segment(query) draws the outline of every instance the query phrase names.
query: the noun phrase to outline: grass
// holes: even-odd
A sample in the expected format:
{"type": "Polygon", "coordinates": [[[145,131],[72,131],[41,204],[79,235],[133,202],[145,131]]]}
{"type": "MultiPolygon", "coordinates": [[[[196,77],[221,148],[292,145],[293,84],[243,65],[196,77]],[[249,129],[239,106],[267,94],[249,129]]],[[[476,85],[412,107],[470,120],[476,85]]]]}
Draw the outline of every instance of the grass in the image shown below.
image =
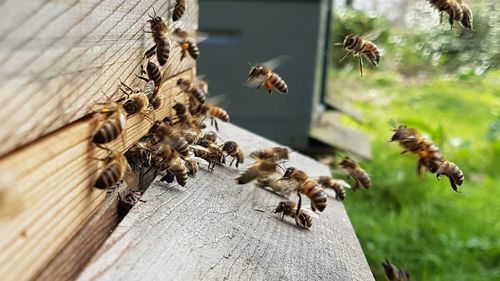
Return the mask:
{"type": "Polygon", "coordinates": [[[343,121],[371,135],[374,160],[362,164],[372,177],[373,186],[370,191],[349,192],[345,205],[372,270],[377,280],[385,280],[380,262],[385,258],[408,269],[412,275],[412,280],[500,280],[500,154],[500,71],[493,71],[482,77],[463,75],[459,77],[431,77],[415,79],[403,78],[394,73],[387,74],[368,68],[365,79],[360,79],[356,69],[333,72],[331,77],[332,93],[350,98],[364,113],[366,122],[361,125],[347,119],[343,121]],[[388,142],[394,122],[399,122],[418,129],[428,135],[440,148],[445,157],[459,165],[465,174],[465,181],[459,193],[454,193],[445,177],[438,181],[431,173],[419,178],[416,174],[416,158],[410,154],[400,155],[401,149],[397,144],[388,142]]]}

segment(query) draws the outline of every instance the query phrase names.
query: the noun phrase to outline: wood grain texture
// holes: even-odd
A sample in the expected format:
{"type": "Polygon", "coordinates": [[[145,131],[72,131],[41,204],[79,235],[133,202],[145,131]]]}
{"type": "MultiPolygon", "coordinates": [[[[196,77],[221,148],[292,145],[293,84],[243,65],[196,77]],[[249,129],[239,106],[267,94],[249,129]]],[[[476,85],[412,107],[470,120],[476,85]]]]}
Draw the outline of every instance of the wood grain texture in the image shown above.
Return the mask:
{"type": "MultiPolygon", "coordinates": [[[[282,198],[250,185],[237,186],[232,179],[240,172],[234,168],[217,167],[213,173],[201,170],[195,178],[191,178],[185,188],[156,182],[141,198],[146,201],[138,203],[124,219],[78,278],[79,281],[92,280],[374,280],[344,208],[341,203],[330,198],[327,208],[314,223],[310,230],[299,230],[291,218],[282,221],[270,211],[282,198]]],[[[223,140],[236,140],[244,150],[246,156],[255,149],[277,145],[272,142],[229,124],[220,124],[223,140]]],[[[290,164],[302,168],[312,176],[329,175],[329,169],[312,159],[292,152],[290,164]]]]}
{"type": "MultiPolygon", "coordinates": [[[[150,34],[144,32],[148,27],[146,22],[154,7],[159,15],[169,16],[169,12],[175,1],[171,0],[160,1],[156,0],[111,0],[101,1],[97,0],[27,1],[5,0],[0,3],[0,8],[4,12],[0,20],[0,103],[2,107],[0,114],[0,156],[68,124],[89,113],[90,106],[97,101],[105,101],[109,98],[116,98],[123,93],[117,91],[118,82],[120,78],[130,84],[137,82],[134,74],[139,74],[140,65],[144,63],[143,54],[153,43],[150,34]]],[[[194,67],[194,61],[190,59],[180,60],[180,50],[178,44],[171,42],[173,47],[169,64],[164,73],[168,77],[194,67]]],[[[182,19],[174,25],[190,31],[198,29],[198,10],[197,1],[193,0],[182,19]]]]}
{"type": "MultiPolygon", "coordinates": [[[[101,209],[106,191],[92,188],[103,164],[93,158],[102,158],[106,152],[93,146],[92,137],[98,125],[97,118],[84,118],[0,159],[0,174],[2,178],[0,189],[0,273],[2,280],[28,280],[38,273],[68,242],[89,219],[94,214],[101,209]]],[[[174,101],[187,102],[187,96],[175,85],[179,77],[194,79],[194,70],[189,70],[165,81],[159,93],[167,97],[167,102],[164,107],[150,114],[149,119],[160,119],[173,115],[172,105],[174,101]]],[[[147,132],[152,124],[139,113],[127,118],[127,127],[123,135],[108,146],[116,151],[125,151],[147,132]]],[[[116,198],[112,197],[104,206],[112,205],[116,198]]],[[[86,249],[86,245],[81,245],[74,254],[86,249]]],[[[111,214],[104,214],[104,219],[111,214]]]]}

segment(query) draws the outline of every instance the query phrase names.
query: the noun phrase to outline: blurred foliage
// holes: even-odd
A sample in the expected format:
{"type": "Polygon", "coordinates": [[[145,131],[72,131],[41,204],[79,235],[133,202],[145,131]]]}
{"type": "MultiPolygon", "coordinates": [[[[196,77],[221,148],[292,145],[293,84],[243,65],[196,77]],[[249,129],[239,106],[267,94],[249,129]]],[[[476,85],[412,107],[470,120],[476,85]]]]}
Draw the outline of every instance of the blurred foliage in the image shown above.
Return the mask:
{"type": "Polygon", "coordinates": [[[361,80],[356,70],[332,71],[331,85],[339,95],[351,93],[352,98],[364,112],[366,123],[360,124],[346,118],[343,122],[350,126],[366,132],[372,137],[373,162],[362,164],[372,177],[373,188],[369,191],[348,192],[345,204],[361,244],[377,280],[385,280],[380,263],[385,257],[411,271],[413,280],[500,280],[500,220],[500,205],[498,201],[500,194],[500,175],[497,170],[500,165],[500,71],[492,70],[486,74],[465,80],[436,75],[430,78],[408,80],[402,75],[388,71],[372,73],[361,80]],[[387,142],[392,133],[390,129],[397,124],[405,124],[418,129],[438,144],[445,157],[460,165],[465,175],[465,182],[458,193],[453,192],[446,177],[439,181],[432,175],[428,173],[421,177],[416,176],[417,159],[411,154],[400,155],[401,149],[398,144],[387,142]]]}
{"type": "MultiPolygon", "coordinates": [[[[443,17],[443,24],[439,24],[439,17],[436,11],[431,8],[427,2],[421,1],[416,6],[415,11],[409,16],[410,28],[402,29],[391,29],[389,22],[380,16],[375,17],[361,11],[346,10],[336,14],[333,26],[333,42],[341,42],[346,35],[351,34],[362,35],[374,30],[381,31],[380,37],[374,41],[383,51],[383,56],[380,67],[383,70],[388,68],[394,69],[406,75],[414,75],[424,72],[432,74],[442,72],[455,73],[464,79],[481,74],[495,66],[500,64],[500,3],[486,0],[484,1],[477,1],[473,7],[474,17],[474,31],[465,30],[457,24],[452,30],[447,22],[447,15],[443,17]]],[[[334,67],[341,68],[348,64],[352,67],[357,67],[356,61],[338,63],[339,59],[346,53],[342,49],[334,48],[333,53],[334,67]]]]}

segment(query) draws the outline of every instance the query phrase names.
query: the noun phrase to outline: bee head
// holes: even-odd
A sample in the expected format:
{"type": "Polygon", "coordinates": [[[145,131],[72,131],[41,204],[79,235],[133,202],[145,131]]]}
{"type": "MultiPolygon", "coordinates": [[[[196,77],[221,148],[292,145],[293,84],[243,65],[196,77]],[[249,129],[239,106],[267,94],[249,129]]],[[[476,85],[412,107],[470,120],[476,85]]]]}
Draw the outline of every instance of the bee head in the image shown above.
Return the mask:
{"type": "Polygon", "coordinates": [[[253,78],[259,76],[261,72],[262,72],[264,68],[262,66],[254,65],[256,66],[252,66],[248,76],[249,78],[253,78]]]}
{"type": "Polygon", "coordinates": [[[274,213],[280,213],[284,212],[287,208],[288,206],[288,202],[282,201],[280,202],[279,202],[278,206],[275,208],[274,213]]]}
{"type": "Polygon", "coordinates": [[[340,163],[340,166],[343,168],[355,168],[357,165],[357,163],[352,159],[346,156],[340,163]]]}
{"type": "Polygon", "coordinates": [[[297,169],[293,167],[290,167],[286,169],[284,174],[281,179],[286,180],[291,179],[294,173],[297,169]]]}
{"type": "Polygon", "coordinates": [[[356,40],[354,35],[349,35],[347,36],[346,36],[343,43],[343,47],[346,48],[351,47],[355,44],[356,40]]]}
{"type": "Polygon", "coordinates": [[[237,146],[236,142],[232,141],[229,141],[225,142],[222,148],[222,151],[228,152],[228,153],[235,150],[237,146]]]}
{"type": "Polygon", "coordinates": [[[186,111],[187,110],[185,105],[181,103],[177,103],[172,107],[176,112],[178,114],[184,114],[186,111]]]}

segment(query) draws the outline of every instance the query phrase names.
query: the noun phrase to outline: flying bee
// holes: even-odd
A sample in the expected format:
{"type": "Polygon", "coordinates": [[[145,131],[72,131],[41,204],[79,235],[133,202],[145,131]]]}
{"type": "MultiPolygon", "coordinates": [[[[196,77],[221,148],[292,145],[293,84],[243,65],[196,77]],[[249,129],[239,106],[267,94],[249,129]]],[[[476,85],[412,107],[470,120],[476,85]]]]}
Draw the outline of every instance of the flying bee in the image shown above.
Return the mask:
{"type": "Polygon", "coordinates": [[[409,272],[404,269],[405,268],[398,267],[392,264],[386,259],[382,263],[385,273],[386,276],[389,281],[408,281],[410,280],[410,276],[409,272]]]}
{"type": "Polygon", "coordinates": [[[206,103],[202,105],[201,106],[201,112],[203,116],[209,117],[211,121],[211,125],[215,127],[218,132],[219,129],[217,119],[222,121],[225,122],[229,122],[230,120],[229,113],[228,115],[227,111],[222,108],[212,104],[206,103]]]}
{"type": "Polygon", "coordinates": [[[172,33],[173,36],[175,36],[177,41],[181,48],[181,61],[189,54],[193,59],[197,60],[200,54],[200,51],[197,45],[197,44],[186,31],[181,30],[180,28],[176,28],[172,33]]]}
{"type": "Polygon", "coordinates": [[[347,35],[342,43],[338,43],[334,45],[345,48],[344,49],[348,52],[345,56],[341,58],[340,62],[352,56],[353,55],[358,56],[359,63],[359,67],[361,78],[363,75],[363,57],[365,57],[371,62],[373,66],[377,66],[380,61],[380,49],[370,40],[374,40],[378,35],[368,35],[364,36],[352,35],[347,35]]]}
{"type": "Polygon", "coordinates": [[[257,178],[255,185],[260,188],[265,189],[274,193],[280,196],[288,198],[291,193],[295,191],[294,187],[287,181],[281,181],[277,179],[279,178],[268,176],[265,176],[257,178]]]}
{"type": "Polygon", "coordinates": [[[274,211],[274,213],[281,213],[281,220],[283,220],[285,215],[294,218],[297,226],[300,228],[305,228],[307,229],[311,227],[313,218],[317,218],[318,217],[314,212],[307,209],[301,207],[301,198],[299,195],[299,201],[297,205],[295,202],[289,201],[281,201],[278,205],[274,211]]]}
{"type": "Polygon", "coordinates": [[[101,172],[97,178],[94,186],[99,189],[106,189],[110,188],[116,184],[120,180],[124,178],[128,166],[127,161],[125,157],[122,153],[109,151],[108,155],[104,158],[98,160],[104,161],[104,166],[101,172]]]}
{"type": "Polygon", "coordinates": [[[435,173],[444,160],[444,157],[440,153],[438,147],[433,144],[429,139],[423,139],[416,144],[417,149],[415,153],[419,159],[417,167],[417,174],[421,175],[424,168],[425,168],[432,173],[435,173]]]}
{"type": "Polygon", "coordinates": [[[367,172],[354,160],[348,157],[346,157],[340,162],[340,166],[344,169],[345,169],[349,176],[355,181],[355,186],[354,184],[353,190],[359,189],[362,185],[365,189],[369,189],[371,186],[371,180],[367,172]]]}
{"type": "MultiPolygon", "coordinates": [[[[145,55],[148,59],[156,53],[158,62],[161,66],[165,65],[170,55],[170,43],[167,35],[169,31],[165,19],[161,17],[156,15],[156,12],[153,7],[154,15],[149,17],[151,18],[147,21],[150,25],[150,31],[147,33],[151,33],[153,38],[155,42],[155,45],[146,51],[145,55]]],[[[159,83],[156,84],[159,85],[159,83]]]]}
{"type": "Polygon", "coordinates": [[[460,22],[465,28],[472,30],[473,15],[471,10],[467,4],[461,0],[429,0],[431,6],[438,10],[440,14],[440,22],[442,22],[442,17],[444,13],[448,14],[450,27],[453,28],[454,21],[460,22]]]}
{"type": "Polygon", "coordinates": [[[195,98],[197,102],[201,104],[205,103],[206,99],[207,99],[206,94],[203,90],[194,83],[187,79],[182,78],[178,79],[177,84],[181,89],[183,91],[187,93],[191,96],[195,98]]]}
{"type": "Polygon", "coordinates": [[[271,175],[276,172],[278,164],[273,161],[269,160],[258,160],[244,171],[239,174],[235,179],[238,184],[245,184],[250,182],[258,178],[271,175]]]}
{"type": "Polygon", "coordinates": [[[327,188],[333,189],[335,193],[335,199],[340,201],[344,201],[346,196],[346,192],[345,188],[351,188],[351,186],[346,182],[342,180],[336,179],[334,179],[328,176],[321,176],[318,180],[318,182],[322,187],[326,189],[327,188]]]}
{"type": "Polygon", "coordinates": [[[418,144],[423,138],[419,132],[415,129],[407,127],[403,125],[399,125],[396,129],[393,130],[394,133],[389,142],[398,141],[400,145],[405,149],[402,154],[408,151],[415,153],[418,151],[418,144]]]}
{"type": "Polygon", "coordinates": [[[443,175],[447,176],[454,191],[458,192],[457,185],[460,186],[463,184],[464,180],[464,175],[462,171],[455,163],[448,161],[445,160],[439,167],[436,172],[436,177],[439,179],[440,176],[443,175]]]}
{"type": "Polygon", "coordinates": [[[284,94],[288,94],[288,87],[285,81],[273,70],[285,57],[277,57],[261,64],[254,65],[250,65],[251,67],[250,71],[248,76],[247,85],[252,87],[257,84],[257,89],[258,91],[261,87],[265,87],[271,95],[273,89],[279,93],[284,94]]]}
{"type": "Polygon", "coordinates": [[[231,162],[230,163],[230,168],[235,160],[236,160],[235,167],[238,168],[240,163],[244,163],[244,154],[243,152],[237,143],[233,141],[226,141],[222,146],[222,151],[227,153],[227,156],[231,156],[233,158],[231,162]]]}
{"type": "Polygon", "coordinates": [[[106,115],[107,117],[100,127],[95,131],[93,138],[93,142],[98,145],[106,144],[118,138],[125,128],[126,126],[126,114],[125,110],[121,104],[113,102],[105,104],[99,109],[95,112],[106,115]]]}
{"type": "Polygon", "coordinates": [[[327,204],[327,195],[322,187],[320,187],[318,183],[312,179],[304,172],[300,170],[293,167],[288,167],[280,180],[290,180],[295,181],[298,185],[298,193],[300,197],[300,193],[304,194],[308,197],[311,202],[311,209],[314,211],[318,210],[321,212],[326,208],[327,204]]]}
{"type": "Polygon", "coordinates": [[[283,147],[271,147],[273,148],[262,149],[255,151],[250,154],[250,158],[251,157],[255,159],[267,159],[272,160],[276,162],[282,160],[288,160],[289,158],[289,151],[287,148],[283,147]]]}
{"type": "Polygon", "coordinates": [[[176,0],[176,2],[173,13],[172,14],[172,19],[174,22],[180,19],[184,14],[187,7],[187,0],[176,0]]]}

